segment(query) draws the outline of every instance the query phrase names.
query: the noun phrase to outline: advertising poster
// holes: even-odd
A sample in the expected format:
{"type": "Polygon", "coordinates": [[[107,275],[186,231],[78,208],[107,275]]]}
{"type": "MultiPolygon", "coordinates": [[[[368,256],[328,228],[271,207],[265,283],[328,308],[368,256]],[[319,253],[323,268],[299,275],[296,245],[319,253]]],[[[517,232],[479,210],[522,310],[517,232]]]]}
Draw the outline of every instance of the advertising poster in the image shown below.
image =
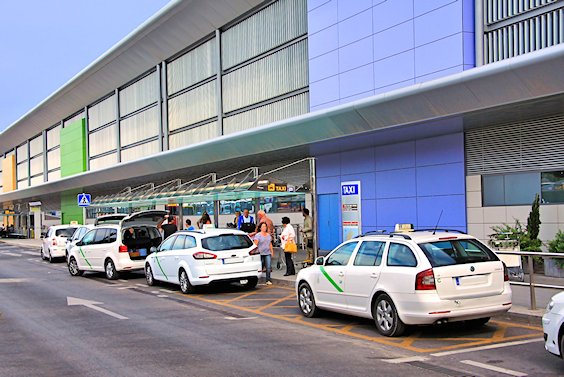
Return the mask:
{"type": "Polygon", "coordinates": [[[341,214],[343,234],[343,241],[349,240],[357,236],[361,233],[361,185],[360,181],[351,181],[347,182],[341,182],[341,214]]]}

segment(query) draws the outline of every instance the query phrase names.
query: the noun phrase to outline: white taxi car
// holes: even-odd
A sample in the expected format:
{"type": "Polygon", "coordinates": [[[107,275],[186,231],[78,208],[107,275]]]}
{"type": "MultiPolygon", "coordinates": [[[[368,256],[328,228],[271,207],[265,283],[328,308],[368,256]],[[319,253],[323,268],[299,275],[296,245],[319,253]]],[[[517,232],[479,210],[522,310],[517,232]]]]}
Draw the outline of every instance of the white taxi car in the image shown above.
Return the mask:
{"type": "Polygon", "coordinates": [[[452,231],[415,231],[417,232],[365,235],[348,241],[342,244],[325,257],[318,258],[313,266],[300,270],[296,280],[297,299],[302,314],[307,317],[313,317],[322,309],[374,319],[378,331],[385,336],[400,336],[408,325],[437,324],[463,320],[475,325],[485,324],[491,316],[507,312],[511,307],[511,291],[505,266],[489,248],[473,237],[452,231]]]}
{"type": "Polygon", "coordinates": [[[261,259],[257,248],[245,232],[231,229],[216,229],[211,228],[203,230],[180,231],[170,236],[160,245],[158,249],[147,257],[145,265],[146,282],[150,286],[154,285],[156,280],[180,285],[181,291],[185,293],[192,293],[197,286],[208,285],[214,283],[225,283],[234,282],[239,283],[248,288],[253,288],[257,285],[261,270],[261,259]]]}
{"type": "Polygon", "coordinates": [[[551,353],[564,358],[564,292],[560,292],[552,297],[547,307],[547,312],[543,315],[542,320],[545,344],[545,349],[551,353]]]}
{"type": "Polygon", "coordinates": [[[79,226],[63,225],[54,225],[49,228],[46,235],[42,240],[41,257],[43,260],[48,259],[50,263],[53,263],[55,258],[62,258],[66,256],[66,245],[67,239],[71,237],[77,228],[79,226]]]}
{"type": "Polygon", "coordinates": [[[161,242],[162,238],[157,226],[167,213],[166,211],[150,210],[132,214],[120,220],[118,224],[111,223],[97,226],[87,232],[70,250],[68,260],[68,271],[73,276],[80,276],[86,271],[92,271],[105,272],[107,278],[111,280],[118,279],[120,271],[128,271],[143,270],[146,257],[152,248],[156,248],[161,242]]]}

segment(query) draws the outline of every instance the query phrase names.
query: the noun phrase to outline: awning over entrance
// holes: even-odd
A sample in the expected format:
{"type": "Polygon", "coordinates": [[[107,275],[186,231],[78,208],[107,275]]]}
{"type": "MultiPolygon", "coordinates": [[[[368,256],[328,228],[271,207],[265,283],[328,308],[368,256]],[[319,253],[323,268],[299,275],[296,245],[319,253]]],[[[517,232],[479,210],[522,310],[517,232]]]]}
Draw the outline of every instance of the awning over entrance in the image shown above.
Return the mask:
{"type": "Polygon", "coordinates": [[[310,163],[308,158],[275,169],[261,174],[258,167],[253,167],[219,178],[215,172],[184,182],[180,178],[158,185],[148,183],[134,188],[128,187],[115,194],[95,197],[91,206],[96,207],[115,207],[142,206],[162,204],[193,203],[208,201],[218,201],[261,198],[266,197],[297,195],[304,195],[310,192],[310,183],[309,176],[301,182],[296,181],[292,182],[283,179],[283,171],[287,170],[296,165],[310,163]]]}

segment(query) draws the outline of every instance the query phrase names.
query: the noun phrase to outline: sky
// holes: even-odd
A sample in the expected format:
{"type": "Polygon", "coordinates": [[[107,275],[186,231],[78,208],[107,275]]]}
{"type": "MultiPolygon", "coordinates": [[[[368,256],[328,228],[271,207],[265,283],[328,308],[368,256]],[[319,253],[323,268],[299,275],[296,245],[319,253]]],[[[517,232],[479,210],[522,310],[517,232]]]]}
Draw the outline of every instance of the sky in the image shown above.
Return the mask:
{"type": "Polygon", "coordinates": [[[168,0],[0,0],[0,132],[12,124],[66,83],[74,76],[167,4],[168,0]]]}

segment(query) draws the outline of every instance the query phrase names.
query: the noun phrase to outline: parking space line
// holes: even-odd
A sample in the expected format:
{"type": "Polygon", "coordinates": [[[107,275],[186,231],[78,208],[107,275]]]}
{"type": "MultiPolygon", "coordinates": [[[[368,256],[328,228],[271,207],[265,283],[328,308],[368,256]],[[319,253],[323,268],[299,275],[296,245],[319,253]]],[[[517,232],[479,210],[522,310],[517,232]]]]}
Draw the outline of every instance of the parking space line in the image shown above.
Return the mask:
{"type": "Polygon", "coordinates": [[[223,303],[230,303],[247,297],[252,296],[258,293],[258,291],[252,291],[245,294],[241,295],[240,295],[234,298],[226,300],[219,300],[223,303]]]}
{"type": "Polygon", "coordinates": [[[404,363],[408,363],[416,361],[425,361],[429,359],[427,357],[419,356],[413,356],[409,357],[405,357],[392,359],[387,359],[381,360],[387,363],[394,364],[404,363]]]}
{"type": "Polygon", "coordinates": [[[274,301],[260,308],[260,310],[264,310],[273,306],[277,305],[277,304],[288,300],[294,298],[294,294],[293,293],[284,297],[274,301]]]}
{"type": "Polygon", "coordinates": [[[469,365],[501,373],[509,375],[519,377],[523,377],[528,375],[525,373],[512,370],[495,366],[490,365],[477,362],[470,360],[463,360],[459,362],[469,365]]]}
{"type": "Polygon", "coordinates": [[[534,339],[522,340],[489,345],[477,347],[466,348],[449,351],[434,353],[430,354],[433,356],[438,357],[446,356],[463,353],[474,352],[479,351],[499,348],[508,347],[512,346],[544,341],[544,339],[540,338],[536,338],[534,339]]]}

